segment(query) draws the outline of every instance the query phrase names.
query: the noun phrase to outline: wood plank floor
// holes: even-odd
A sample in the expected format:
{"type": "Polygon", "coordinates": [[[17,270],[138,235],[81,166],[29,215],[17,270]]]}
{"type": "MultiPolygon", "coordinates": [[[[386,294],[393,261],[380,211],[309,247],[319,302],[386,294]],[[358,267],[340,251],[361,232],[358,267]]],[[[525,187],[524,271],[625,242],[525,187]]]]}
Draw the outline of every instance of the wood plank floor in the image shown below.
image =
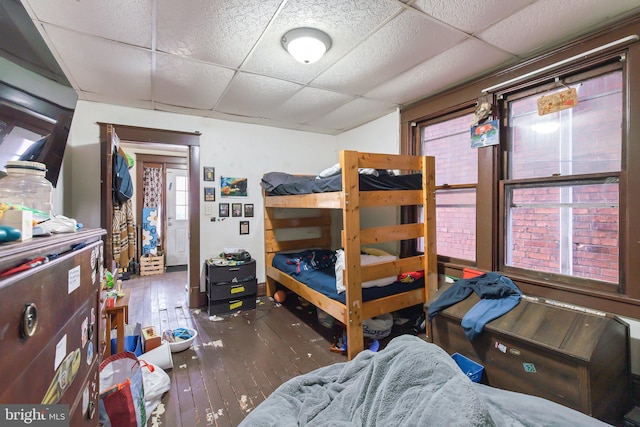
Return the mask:
{"type": "Polygon", "coordinates": [[[194,327],[198,332],[194,347],[173,355],[173,369],[167,370],[171,380],[171,390],[164,395],[161,406],[151,416],[148,426],[237,426],[245,416],[282,383],[293,377],[336,362],[346,361],[346,356],[328,351],[332,341],[332,331],[318,324],[314,307],[301,307],[293,294],[287,300],[293,304],[280,305],[266,297],[260,297],[256,309],[232,315],[210,317],[205,309],[188,309],[187,274],[183,271],[143,277],[134,276],[123,283],[131,292],[129,311],[129,324],[140,323],[144,326],[154,325],[161,331],[182,326],[194,327]]]}

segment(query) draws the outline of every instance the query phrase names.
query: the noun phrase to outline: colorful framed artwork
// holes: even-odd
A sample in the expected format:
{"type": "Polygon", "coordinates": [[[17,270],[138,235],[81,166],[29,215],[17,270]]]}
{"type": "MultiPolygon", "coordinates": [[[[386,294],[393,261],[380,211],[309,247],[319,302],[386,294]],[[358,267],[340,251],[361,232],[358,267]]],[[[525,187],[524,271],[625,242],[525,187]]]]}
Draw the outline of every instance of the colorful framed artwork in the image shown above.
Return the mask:
{"type": "Polygon", "coordinates": [[[229,203],[220,203],[219,206],[219,217],[229,217],[229,203]]]}
{"type": "Polygon", "coordinates": [[[242,204],[240,203],[233,203],[232,206],[232,217],[241,217],[242,215],[242,204]]]}
{"type": "Polygon", "coordinates": [[[240,235],[244,235],[249,234],[249,221],[240,221],[240,235]]]}
{"type": "Polygon", "coordinates": [[[483,124],[471,127],[471,148],[476,148],[499,144],[499,121],[496,119],[483,124]]]}
{"type": "Polygon", "coordinates": [[[245,204],[244,207],[244,216],[247,217],[254,217],[254,205],[252,204],[245,204]]]}
{"type": "Polygon", "coordinates": [[[215,188],[213,187],[205,187],[204,190],[204,201],[207,202],[212,202],[216,200],[215,195],[215,188]]]}
{"type": "Polygon", "coordinates": [[[221,197],[234,197],[238,196],[245,197],[247,196],[247,178],[220,177],[220,189],[221,197]]]}
{"type": "Polygon", "coordinates": [[[213,167],[205,167],[207,166],[203,167],[203,177],[204,181],[215,181],[215,168],[213,167]]]}

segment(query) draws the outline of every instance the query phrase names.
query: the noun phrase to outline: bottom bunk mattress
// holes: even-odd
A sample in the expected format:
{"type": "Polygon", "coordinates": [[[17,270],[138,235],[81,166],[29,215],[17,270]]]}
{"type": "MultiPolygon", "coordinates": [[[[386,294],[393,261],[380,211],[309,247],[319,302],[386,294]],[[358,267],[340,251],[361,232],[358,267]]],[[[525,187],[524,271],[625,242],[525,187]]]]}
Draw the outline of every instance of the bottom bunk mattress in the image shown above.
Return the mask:
{"type": "Polygon", "coordinates": [[[367,350],[360,353],[351,361],[330,365],[291,379],[280,386],[244,419],[240,426],[368,426],[508,426],[512,427],[537,426],[562,426],[601,427],[609,425],[579,412],[542,398],[503,390],[472,382],[444,350],[415,336],[405,335],[393,339],[384,349],[377,353],[367,350]]]}
{"type": "MultiPolygon", "coordinates": [[[[302,252],[275,255],[272,262],[272,266],[294,278],[298,281],[332,299],[346,304],[346,292],[337,293],[336,286],[335,264],[336,260],[335,251],[323,250],[307,250],[302,252]]],[[[410,282],[404,282],[396,281],[385,286],[362,288],[362,297],[364,302],[424,287],[424,277],[410,282]]]]}

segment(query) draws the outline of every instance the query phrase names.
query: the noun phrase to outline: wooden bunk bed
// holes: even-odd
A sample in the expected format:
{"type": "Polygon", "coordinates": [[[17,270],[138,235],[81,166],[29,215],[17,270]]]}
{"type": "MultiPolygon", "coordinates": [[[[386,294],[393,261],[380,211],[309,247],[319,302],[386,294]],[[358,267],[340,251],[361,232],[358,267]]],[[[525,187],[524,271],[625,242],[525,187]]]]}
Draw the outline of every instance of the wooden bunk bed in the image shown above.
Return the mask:
{"type": "Polygon", "coordinates": [[[276,283],[279,283],[344,324],[347,332],[347,355],[349,360],[364,349],[363,320],[426,302],[430,293],[435,291],[437,284],[437,272],[435,242],[435,162],[433,157],[363,153],[352,151],[340,151],[341,191],[295,195],[269,195],[264,191],[266,289],[267,295],[272,296],[276,290],[276,283]],[[330,209],[342,210],[341,246],[344,250],[345,264],[343,283],[346,288],[345,303],[333,299],[311,288],[272,266],[274,256],[279,252],[315,248],[332,249],[330,209]],[[422,184],[419,190],[394,190],[360,191],[359,168],[368,168],[421,173],[422,184]],[[360,208],[419,205],[424,207],[424,223],[404,224],[361,229],[360,220],[360,208]],[[359,265],[361,248],[367,245],[418,238],[424,237],[424,255],[416,256],[363,266],[359,265]],[[363,302],[362,282],[392,275],[421,270],[425,272],[423,287],[368,301],[363,302]],[[276,237],[278,230],[310,227],[320,230],[319,237],[280,241],[276,237]],[[277,208],[319,208],[320,215],[316,217],[277,218],[277,208]]]}

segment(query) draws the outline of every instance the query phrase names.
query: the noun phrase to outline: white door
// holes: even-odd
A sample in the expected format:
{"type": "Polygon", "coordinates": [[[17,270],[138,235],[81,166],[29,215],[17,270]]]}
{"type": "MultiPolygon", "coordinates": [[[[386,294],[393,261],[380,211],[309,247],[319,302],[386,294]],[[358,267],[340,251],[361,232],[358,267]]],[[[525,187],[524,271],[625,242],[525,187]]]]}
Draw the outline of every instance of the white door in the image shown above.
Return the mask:
{"type": "Polygon", "coordinates": [[[166,204],[167,208],[166,249],[166,265],[170,266],[187,265],[189,252],[188,219],[188,202],[189,198],[188,189],[188,171],[183,169],[167,169],[166,176],[166,204]]]}

